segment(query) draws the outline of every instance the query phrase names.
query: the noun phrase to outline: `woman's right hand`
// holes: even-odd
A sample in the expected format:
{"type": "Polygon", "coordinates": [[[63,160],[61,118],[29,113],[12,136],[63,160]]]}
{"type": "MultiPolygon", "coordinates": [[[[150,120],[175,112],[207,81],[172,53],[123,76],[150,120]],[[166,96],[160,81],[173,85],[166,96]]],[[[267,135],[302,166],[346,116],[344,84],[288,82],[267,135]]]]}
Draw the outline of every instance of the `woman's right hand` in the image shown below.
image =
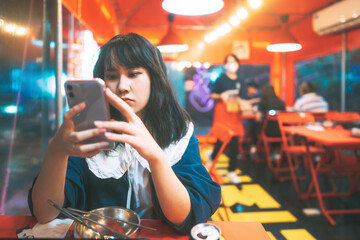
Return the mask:
{"type": "Polygon", "coordinates": [[[74,106],[68,111],[64,114],[64,120],[62,124],[52,140],[49,145],[49,148],[51,148],[54,154],[60,154],[68,156],[91,157],[97,154],[103,150],[101,149],[105,147],[109,144],[106,142],[100,142],[88,144],[81,144],[80,142],[85,140],[99,135],[103,135],[105,132],[105,128],[94,128],[82,131],[75,131],[75,126],[73,121],[73,117],[80,112],[85,109],[85,103],[83,102],[74,106]]]}

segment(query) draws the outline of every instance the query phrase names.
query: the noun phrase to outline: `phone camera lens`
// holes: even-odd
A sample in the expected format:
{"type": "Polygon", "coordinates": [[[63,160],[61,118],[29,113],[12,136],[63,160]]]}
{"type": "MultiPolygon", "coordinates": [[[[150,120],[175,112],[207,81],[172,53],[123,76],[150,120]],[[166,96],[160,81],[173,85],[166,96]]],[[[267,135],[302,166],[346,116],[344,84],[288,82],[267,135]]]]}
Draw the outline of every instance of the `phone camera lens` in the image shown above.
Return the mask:
{"type": "Polygon", "coordinates": [[[73,98],[74,96],[75,95],[71,92],[69,92],[68,95],[69,97],[73,98]]]}
{"type": "Polygon", "coordinates": [[[67,85],[67,90],[71,91],[73,89],[72,85],[67,85]]]}

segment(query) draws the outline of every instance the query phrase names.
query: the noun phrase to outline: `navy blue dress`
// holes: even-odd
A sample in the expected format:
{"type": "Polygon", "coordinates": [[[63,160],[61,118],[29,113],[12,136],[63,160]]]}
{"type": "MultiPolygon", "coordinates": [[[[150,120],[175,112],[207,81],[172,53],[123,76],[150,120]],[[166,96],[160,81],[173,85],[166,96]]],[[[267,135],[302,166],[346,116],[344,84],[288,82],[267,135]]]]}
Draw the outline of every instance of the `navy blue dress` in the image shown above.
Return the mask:
{"type": "MultiPolygon", "coordinates": [[[[171,226],[177,232],[181,234],[188,234],[191,228],[197,223],[206,222],[217,209],[220,203],[221,195],[221,189],[219,185],[213,181],[205,168],[202,164],[199,151],[199,143],[193,134],[185,151],[180,161],[171,167],[186,188],[190,196],[191,202],[191,210],[187,218],[181,226],[177,226],[168,221],[162,212],[155,192],[153,187],[154,197],[154,215],[171,226]]],[[[95,176],[89,169],[86,160],[83,158],[70,157],[68,160],[65,188],[65,198],[64,207],[71,207],[87,211],[102,207],[113,206],[117,206],[126,207],[126,204],[129,185],[126,174],[118,179],[113,178],[101,179],[95,176]]],[[[31,198],[32,189],[29,190],[28,202],[30,210],[33,214],[32,196],[31,198]]],[[[131,202],[135,200],[132,197],[131,202]]]]}

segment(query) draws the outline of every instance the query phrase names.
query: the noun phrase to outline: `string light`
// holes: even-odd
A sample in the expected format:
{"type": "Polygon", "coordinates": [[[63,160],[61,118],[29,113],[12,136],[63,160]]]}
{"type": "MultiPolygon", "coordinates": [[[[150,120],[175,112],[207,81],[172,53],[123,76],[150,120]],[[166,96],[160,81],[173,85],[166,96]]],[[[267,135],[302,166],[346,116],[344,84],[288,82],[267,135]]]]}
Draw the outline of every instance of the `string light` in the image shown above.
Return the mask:
{"type": "Polygon", "coordinates": [[[8,23],[5,21],[6,20],[0,19],[0,29],[1,29],[6,32],[10,34],[11,34],[19,36],[23,36],[27,34],[27,29],[23,27],[13,23],[8,23]]]}
{"type": "MultiPolygon", "coordinates": [[[[213,31],[209,33],[204,36],[204,41],[208,43],[210,43],[214,41],[228,33],[232,30],[232,27],[234,27],[238,26],[241,22],[241,21],[245,19],[249,16],[249,12],[246,8],[242,6],[242,7],[238,8],[236,12],[231,16],[230,17],[228,23],[224,23],[218,27],[213,31]]],[[[256,9],[260,7],[262,2],[262,0],[248,0],[248,4],[252,9],[256,9]]]]}

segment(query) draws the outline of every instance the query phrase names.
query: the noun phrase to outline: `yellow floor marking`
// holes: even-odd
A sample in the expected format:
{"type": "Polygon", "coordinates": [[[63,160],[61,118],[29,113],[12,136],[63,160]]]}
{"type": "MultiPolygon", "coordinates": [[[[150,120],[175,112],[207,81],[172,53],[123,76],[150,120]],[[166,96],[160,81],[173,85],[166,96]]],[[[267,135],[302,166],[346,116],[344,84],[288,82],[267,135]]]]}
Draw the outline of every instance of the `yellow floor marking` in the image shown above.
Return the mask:
{"type": "MultiPolygon", "coordinates": [[[[226,169],[217,169],[217,172],[222,175],[225,176],[228,172],[228,170],[226,169]]],[[[235,172],[238,176],[239,175],[242,173],[240,169],[236,169],[235,172]]]]}
{"type": "Polygon", "coordinates": [[[276,239],[273,234],[269,231],[267,231],[267,233],[269,236],[271,240],[276,240],[276,239]]]}
{"type": "MultiPolygon", "coordinates": [[[[242,176],[239,176],[242,184],[243,183],[251,183],[252,181],[252,180],[249,176],[245,175],[241,175],[242,176]]],[[[230,183],[230,179],[225,176],[223,177],[224,183],[230,183]]]]}
{"type": "MultiPolygon", "coordinates": [[[[233,213],[228,207],[228,212],[230,220],[230,221],[251,222],[270,223],[297,222],[297,218],[288,211],[283,210],[281,211],[275,211],[253,212],[249,212],[233,213]]],[[[221,221],[220,217],[217,215],[220,214],[224,217],[226,216],[224,208],[219,208],[216,213],[211,217],[215,221],[221,221]]]]}
{"type": "Polygon", "coordinates": [[[280,208],[281,205],[274,199],[258,184],[245,184],[247,185],[242,185],[242,189],[240,190],[234,185],[221,185],[222,192],[226,206],[231,206],[237,203],[248,206],[252,206],[255,204],[260,208],[280,208]]]}
{"type": "Polygon", "coordinates": [[[216,168],[228,168],[229,164],[226,162],[217,162],[215,165],[216,168]]]}
{"type": "Polygon", "coordinates": [[[287,230],[282,230],[280,231],[283,236],[288,240],[317,240],[305,229],[285,229],[287,230]]]}

